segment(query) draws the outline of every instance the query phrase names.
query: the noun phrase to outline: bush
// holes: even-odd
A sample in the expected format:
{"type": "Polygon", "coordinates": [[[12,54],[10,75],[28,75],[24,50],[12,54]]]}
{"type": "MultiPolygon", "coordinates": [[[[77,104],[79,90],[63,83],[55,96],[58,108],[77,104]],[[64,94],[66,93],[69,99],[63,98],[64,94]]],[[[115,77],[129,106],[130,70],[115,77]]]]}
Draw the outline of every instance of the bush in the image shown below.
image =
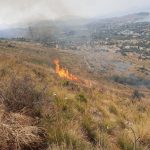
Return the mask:
{"type": "Polygon", "coordinates": [[[3,102],[7,110],[7,111],[18,112],[23,111],[23,109],[28,111],[27,113],[30,115],[34,113],[34,115],[39,115],[40,107],[39,109],[41,101],[44,97],[44,92],[42,92],[38,90],[33,82],[30,77],[26,76],[21,79],[13,78],[10,82],[7,87],[5,87],[2,89],[0,89],[0,94],[3,99],[3,102]]]}

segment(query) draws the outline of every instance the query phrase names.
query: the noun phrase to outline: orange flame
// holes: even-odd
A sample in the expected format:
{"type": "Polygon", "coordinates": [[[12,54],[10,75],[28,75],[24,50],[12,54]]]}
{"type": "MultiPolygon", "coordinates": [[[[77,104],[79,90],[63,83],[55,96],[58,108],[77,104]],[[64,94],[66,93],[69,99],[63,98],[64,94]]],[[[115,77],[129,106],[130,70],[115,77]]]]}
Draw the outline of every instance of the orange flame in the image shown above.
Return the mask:
{"type": "Polygon", "coordinates": [[[70,72],[66,69],[61,68],[60,64],[58,59],[54,60],[54,62],[55,66],[56,64],[55,71],[61,78],[65,78],[69,80],[78,81],[79,81],[78,77],[77,77],[74,75],[70,73],[68,73],[70,72]]]}

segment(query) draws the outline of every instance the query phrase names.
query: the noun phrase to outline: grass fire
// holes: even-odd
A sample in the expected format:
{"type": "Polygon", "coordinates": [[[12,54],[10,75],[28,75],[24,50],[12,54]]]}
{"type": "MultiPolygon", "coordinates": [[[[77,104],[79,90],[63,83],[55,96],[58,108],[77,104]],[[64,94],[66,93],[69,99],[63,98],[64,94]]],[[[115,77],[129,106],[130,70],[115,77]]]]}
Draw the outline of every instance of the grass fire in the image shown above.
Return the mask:
{"type": "Polygon", "coordinates": [[[56,66],[55,67],[55,71],[61,78],[65,78],[69,80],[75,81],[79,81],[78,77],[77,77],[74,75],[70,73],[69,73],[68,69],[64,68],[61,68],[60,63],[58,59],[56,59],[55,58],[54,63],[56,66]]]}

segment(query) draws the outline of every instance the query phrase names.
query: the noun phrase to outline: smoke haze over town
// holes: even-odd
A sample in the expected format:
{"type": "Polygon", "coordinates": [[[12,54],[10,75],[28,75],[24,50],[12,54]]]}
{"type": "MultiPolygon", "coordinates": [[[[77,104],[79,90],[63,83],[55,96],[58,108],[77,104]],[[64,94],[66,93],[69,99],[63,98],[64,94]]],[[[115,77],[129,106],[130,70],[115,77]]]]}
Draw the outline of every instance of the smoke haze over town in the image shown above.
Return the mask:
{"type": "Polygon", "coordinates": [[[148,11],[150,7],[150,1],[148,0],[117,0],[104,0],[106,1],[100,0],[75,0],[77,1],[71,0],[24,0],[12,0],[7,0],[3,1],[0,1],[0,12],[1,10],[0,19],[0,28],[3,28],[13,24],[30,22],[40,20],[53,20],[68,17],[79,17],[84,18],[103,17],[107,17],[118,16],[137,12],[144,11],[148,11]]]}

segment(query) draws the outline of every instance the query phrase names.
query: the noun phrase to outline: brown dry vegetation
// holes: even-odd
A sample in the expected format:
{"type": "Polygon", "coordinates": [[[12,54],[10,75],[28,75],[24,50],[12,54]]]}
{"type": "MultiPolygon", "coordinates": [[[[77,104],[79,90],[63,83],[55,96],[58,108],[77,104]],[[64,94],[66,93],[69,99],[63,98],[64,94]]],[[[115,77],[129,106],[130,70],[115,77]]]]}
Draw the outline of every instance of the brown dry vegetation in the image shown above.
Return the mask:
{"type": "Polygon", "coordinates": [[[15,44],[15,48],[7,47],[6,43],[2,42],[0,50],[0,130],[0,149],[5,150],[73,150],[71,149],[80,150],[150,150],[150,106],[148,102],[132,100],[132,90],[129,88],[119,87],[106,82],[106,85],[98,84],[98,82],[91,87],[86,86],[61,79],[55,74],[51,64],[48,63],[48,55],[49,57],[49,62],[54,56],[61,57],[56,50],[51,51],[48,53],[46,48],[38,46],[40,50],[34,49],[34,44],[23,43],[15,44]],[[42,54],[39,55],[40,51],[42,54]]]}

